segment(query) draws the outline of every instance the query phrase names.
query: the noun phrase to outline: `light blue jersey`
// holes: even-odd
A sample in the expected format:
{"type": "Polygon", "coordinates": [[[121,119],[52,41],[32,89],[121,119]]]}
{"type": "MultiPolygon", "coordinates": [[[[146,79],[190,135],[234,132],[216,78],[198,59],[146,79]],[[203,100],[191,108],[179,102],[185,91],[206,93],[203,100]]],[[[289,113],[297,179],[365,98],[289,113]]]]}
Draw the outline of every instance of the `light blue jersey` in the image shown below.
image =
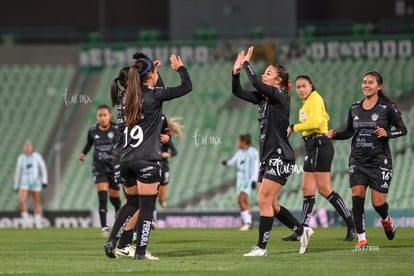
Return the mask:
{"type": "Polygon", "coordinates": [[[33,191],[40,191],[42,187],[42,184],[47,184],[48,182],[47,170],[46,167],[45,162],[40,154],[34,151],[31,155],[21,154],[18,158],[16,168],[14,183],[14,189],[18,190],[19,186],[22,189],[27,189],[33,191]]]}
{"type": "Polygon", "coordinates": [[[242,191],[247,193],[249,195],[251,191],[251,185],[252,181],[257,182],[258,178],[258,171],[259,165],[258,152],[255,148],[250,146],[249,148],[245,149],[239,149],[231,159],[226,162],[226,166],[232,166],[236,165],[237,169],[237,189],[239,193],[242,191]]]}

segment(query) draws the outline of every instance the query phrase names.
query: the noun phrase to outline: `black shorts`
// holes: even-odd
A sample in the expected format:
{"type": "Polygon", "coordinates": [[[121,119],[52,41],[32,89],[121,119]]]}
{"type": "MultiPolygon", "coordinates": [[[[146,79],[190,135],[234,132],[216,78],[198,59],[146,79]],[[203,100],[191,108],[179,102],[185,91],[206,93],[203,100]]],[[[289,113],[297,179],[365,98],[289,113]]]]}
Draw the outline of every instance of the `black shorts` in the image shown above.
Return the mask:
{"type": "Polygon", "coordinates": [[[273,158],[266,161],[262,161],[260,164],[258,182],[261,183],[264,178],[280,183],[281,185],[285,185],[289,176],[292,172],[294,168],[295,164],[290,161],[283,160],[279,157],[273,158]]]}
{"type": "Polygon", "coordinates": [[[160,184],[161,186],[165,186],[169,184],[169,170],[167,169],[161,169],[161,179],[160,184]]]}
{"type": "Polygon", "coordinates": [[[144,183],[151,183],[160,182],[161,178],[160,175],[161,166],[160,161],[155,161],[137,160],[135,161],[121,162],[120,167],[122,175],[125,181],[124,185],[127,187],[131,187],[136,185],[137,181],[144,183]]]}
{"type": "Polygon", "coordinates": [[[110,189],[119,191],[120,189],[119,185],[115,181],[114,177],[114,173],[112,172],[99,171],[95,169],[93,171],[93,180],[95,184],[100,183],[109,183],[109,187],[110,189]]]}
{"type": "Polygon", "coordinates": [[[375,166],[361,166],[361,164],[350,164],[349,167],[350,183],[350,187],[358,185],[363,185],[367,186],[376,191],[383,193],[388,193],[392,178],[392,164],[386,164],[375,166]]]}
{"type": "Polygon", "coordinates": [[[305,144],[306,154],[304,162],[304,172],[330,172],[333,158],[334,154],[334,150],[333,145],[331,141],[327,136],[323,135],[324,136],[319,136],[303,137],[305,144]]]}

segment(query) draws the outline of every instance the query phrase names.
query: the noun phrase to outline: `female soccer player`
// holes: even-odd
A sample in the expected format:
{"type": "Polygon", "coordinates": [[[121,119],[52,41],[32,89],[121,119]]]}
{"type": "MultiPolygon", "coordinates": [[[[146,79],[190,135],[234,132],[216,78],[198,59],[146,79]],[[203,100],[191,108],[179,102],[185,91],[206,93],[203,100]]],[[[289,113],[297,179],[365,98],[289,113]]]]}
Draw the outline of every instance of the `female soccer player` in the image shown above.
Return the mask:
{"type": "Polygon", "coordinates": [[[20,189],[19,202],[22,219],[22,227],[25,228],[32,227],[29,218],[27,205],[27,201],[30,193],[32,197],[34,208],[34,224],[35,228],[40,229],[42,228],[42,222],[40,198],[42,187],[47,188],[48,178],[47,171],[44,159],[42,157],[39,153],[35,152],[33,148],[32,142],[28,140],[24,144],[24,153],[19,156],[17,162],[14,181],[14,189],[17,193],[20,189]]]}
{"type": "Polygon", "coordinates": [[[82,152],[79,157],[79,161],[83,162],[91,148],[94,144],[93,169],[93,178],[98,196],[99,204],[99,214],[102,230],[101,237],[109,237],[107,221],[107,207],[108,191],[110,201],[114,207],[117,213],[121,204],[119,196],[119,185],[116,184],[114,180],[113,154],[112,150],[115,142],[119,136],[119,132],[116,124],[111,121],[111,113],[110,108],[106,105],[102,105],[97,108],[97,117],[98,123],[90,128],[87,135],[87,142],[82,152]]]}
{"type": "MultiPolygon", "coordinates": [[[[158,200],[161,206],[164,208],[166,207],[166,196],[168,191],[169,177],[169,163],[168,158],[173,157],[177,155],[177,151],[172,141],[170,140],[162,144],[162,152],[161,175],[161,179],[158,196],[158,200]]],[[[180,139],[183,139],[182,126],[178,121],[178,118],[174,117],[170,118],[163,116],[167,122],[168,129],[173,133],[180,139]]]]}
{"type": "Polygon", "coordinates": [[[257,185],[258,171],[258,165],[259,163],[257,150],[251,146],[251,138],[250,134],[240,134],[237,141],[237,145],[239,149],[231,159],[222,161],[222,164],[226,166],[237,166],[237,174],[236,187],[238,195],[238,199],[237,199],[240,209],[242,222],[243,224],[239,231],[249,231],[252,227],[252,216],[251,216],[248,198],[249,197],[253,186],[257,185]]]}
{"type": "MultiPolygon", "coordinates": [[[[131,213],[126,209],[118,214],[117,221],[125,222],[127,218],[138,209],[137,230],[138,239],[134,259],[145,259],[156,260],[157,258],[145,252],[150,236],[152,218],[160,180],[161,157],[161,146],[160,139],[162,104],[166,101],[183,96],[192,90],[192,84],[188,73],[180,57],[173,55],[170,58],[172,68],[179,73],[182,85],[172,88],[155,87],[158,79],[158,68],[161,62],[153,62],[146,58],[140,58],[129,68],[128,83],[125,102],[125,124],[120,126],[123,134],[120,153],[121,159],[121,173],[125,180],[125,191],[128,198],[127,205],[136,209],[131,213]]],[[[114,250],[114,244],[111,240],[105,246],[106,253],[114,250]]]]}
{"type": "Polygon", "coordinates": [[[355,222],[358,239],[356,249],[365,248],[368,246],[365,232],[364,213],[364,205],[367,187],[371,187],[371,201],[374,208],[381,218],[386,237],[391,241],[395,235],[395,228],[389,215],[388,211],[387,194],[391,183],[392,173],[392,158],[389,146],[389,139],[407,135],[407,129],[402,119],[401,114],[397,106],[383,93],[383,80],[381,75],[375,71],[371,71],[364,74],[362,81],[362,90],[364,95],[364,99],[353,104],[349,110],[347,126],[343,131],[338,132],[333,129],[329,131],[328,137],[333,139],[340,140],[352,138],[351,152],[349,162],[350,184],[352,192],[352,199],[353,205],[352,210],[355,222]]]}
{"type": "MultiPolygon", "coordinates": [[[[288,138],[293,130],[302,132],[306,153],[304,164],[304,171],[302,181],[302,190],[304,195],[301,222],[303,226],[308,226],[311,218],[315,203],[315,194],[316,190],[331,203],[346,223],[348,230],[344,241],[353,241],[355,234],[355,225],[351,214],[340,195],[333,190],[331,186],[331,165],[334,153],[334,149],[331,140],[327,137],[329,116],[323,99],[316,89],[309,76],[301,75],[296,78],[296,90],[298,95],[303,101],[303,105],[299,112],[300,123],[291,125],[288,129],[288,138]]],[[[282,240],[291,241],[296,241],[299,237],[294,232],[291,236],[285,237],[282,240]]]]}
{"type": "Polygon", "coordinates": [[[258,200],[260,211],[259,238],[256,246],[248,253],[244,256],[266,256],[267,252],[266,247],[273,224],[274,216],[299,235],[301,244],[299,254],[303,254],[307,252],[309,242],[310,238],[313,233],[313,229],[301,225],[293,215],[284,207],[278,204],[277,199],[282,188],[291,172],[294,165],[294,153],[289,143],[287,135],[287,129],[289,125],[290,96],[289,89],[289,74],[283,66],[277,65],[269,65],[262,75],[260,80],[249,62],[254,48],[250,47],[246,55],[243,51],[239,53],[233,68],[232,92],[236,96],[258,106],[260,157],[261,164],[259,171],[259,195],[258,200]],[[251,83],[256,89],[256,91],[247,91],[242,89],[240,83],[240,72],[243,67],[251,83]]]}

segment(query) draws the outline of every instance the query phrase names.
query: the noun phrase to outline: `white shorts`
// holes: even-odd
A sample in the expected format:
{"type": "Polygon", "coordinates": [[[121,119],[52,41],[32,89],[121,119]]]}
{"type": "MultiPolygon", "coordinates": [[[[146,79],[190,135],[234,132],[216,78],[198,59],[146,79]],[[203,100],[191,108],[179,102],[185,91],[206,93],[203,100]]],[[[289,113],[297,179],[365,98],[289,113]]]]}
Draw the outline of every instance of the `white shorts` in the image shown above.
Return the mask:
{"type": "Polygon", "coordinates": [[[236,181],[236,185],[237,193],[240,194],[242,192],[246,193],[249,197],[252,189],[251,185],[252,183],[252,181],[248,180],[249,181],[243,180],[238,180],[236,181]]]}
{"type": "Polygon", "coordinates": [[[39,191],[39,193],[42,189],[42,185],[40,181],[41,180],[36,180],[32,182],[22,182],[20,186],[20,189],[23,189],[31,191],[39,191]]]}

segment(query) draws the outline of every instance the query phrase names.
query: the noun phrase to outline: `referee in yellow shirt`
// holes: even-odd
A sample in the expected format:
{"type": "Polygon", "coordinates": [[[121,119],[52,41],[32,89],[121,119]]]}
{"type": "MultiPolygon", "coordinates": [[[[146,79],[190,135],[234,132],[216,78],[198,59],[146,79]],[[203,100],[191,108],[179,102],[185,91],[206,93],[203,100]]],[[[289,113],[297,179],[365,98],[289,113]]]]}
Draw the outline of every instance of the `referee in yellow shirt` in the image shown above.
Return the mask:
{"type": "MultiPolygon", "coordinates": [[[[331,140],[327,137],[329,117],[324,100],[316,90],[309,76],[301,75],[296,78],[296,90],[298,95],[303,101],[303,105],[299,111],[299,117],[300,123],[291,125],[288,129],[288,137],[293,131],[302,132],[305,144],[306,154],[304,162],[304,171],[302,181],[302,189],[304,197],[302,211],[301,222],[304,226],[308,226],[314,209],[316,190],[331,203],[344,220],[348,228],[347,234],[344,241],[352,241],[355,236],[355,226],[352,215],[339,194],[334,191],[331,186],[331,165],[334,153],[334,149],[331,140]]],[[[286,241],[295,241],[299,239],[295,233],[290,236],[282,238],[286,241]]]]}

